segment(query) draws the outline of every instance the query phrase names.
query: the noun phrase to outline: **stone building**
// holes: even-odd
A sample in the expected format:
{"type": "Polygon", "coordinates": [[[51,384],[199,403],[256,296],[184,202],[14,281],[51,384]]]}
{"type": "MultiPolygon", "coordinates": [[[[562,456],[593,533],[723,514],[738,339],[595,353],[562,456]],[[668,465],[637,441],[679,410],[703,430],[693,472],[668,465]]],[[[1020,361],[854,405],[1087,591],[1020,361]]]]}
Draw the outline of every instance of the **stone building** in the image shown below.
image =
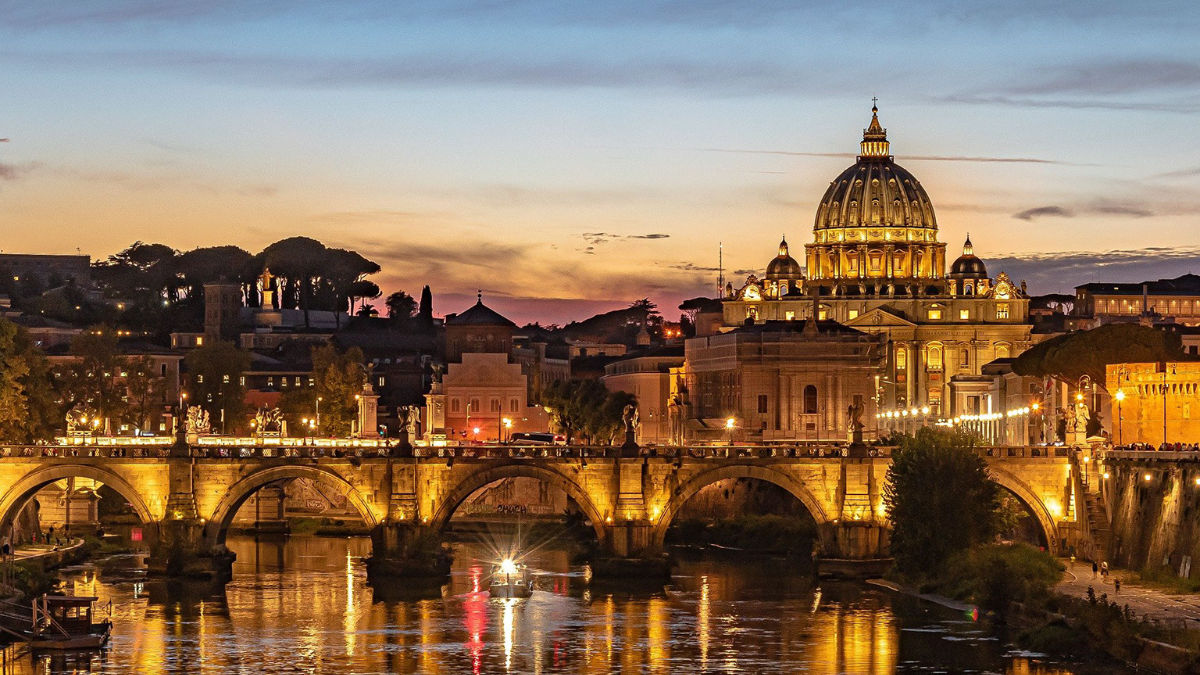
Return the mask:
{"type": "Polygon", "coordinates": [[[1113,425],[1112,441],[1120,445],[1144,443],[1159,447],[1163,442],[1176,443],[1200,443],[1200,362],[1168,362],[1164,363],[1140,363],[1108,364],[1105,389],[1110,393],[1112,414],[1117,422],[1113,425]]]}
{"type": "Polygon", "coordinates": [[[548,415],[542,407],[530,406],[528,378],[521,363],[513,356],[513,341],[516,325],[510,320],[483,304],[481,295],[475,305],[460,314],[448,316],[446,320],[446,371],[440,377],[436,377],[426,398],[425,421],[428,441],[461,441],[502,442],[515,432],[547,431],[549,423],[548,415]]]}
{"type": "Polygon", "coordinates": [[[672,434],[669,407],[672,392],[671,371],[682,366],[684,362],[684,348],[680,346],[665,346],[636,353],[606,365],[602,381],[610,391],[620,391],[632,394],[637,397],[640,422],[637,432],[637,441],[641,444],[666,444],[671,442],[672,434]]]}
{"type": "Polygon", "coordinates": [[[749,325],[717,335],[689,339],[685,343],[685,364],[681,371],[687,388],[673,404],[682,408],[676,412],[683,420],[685,440],[730,440],[737,442],[778,441],[847,441],[849,434],[849,408],[860,404],[868,438],[875,434],[875,384],[883,356],[883,346],[879,337],[830,321],[771,321],[749,325]]]}
{"type": "Polygon", "coordinates": [[[752,274],[741,288],[726,286],[723,311],[724,329],[767,321],[800,321],[816,312],[818,320],[833,320],[885,339],[883,373],[872,396],[883,409],[930,408],[933,416],[947,416],[955,412],[948,404],[951,383],[957,376],[980,376],[982,366],[996,359],[1016,356],[1032,344],[1028,294],[1002,272],[991,279],[982,260],[976,257],[969,237],[947,273],[944,244],[938,241],[934,205],[919,180],[895,162],[875,108],[855,163],[835,178],[817,206],[813,243],[806,245],[806,270],[791,257],[785,239],[762,279],[752,274]]]}
{"type": "Polygon", "coordinates": [[[1136,322],[1144,317],[1154,322],[1169,322],[1193,326],[1200,325],[1200,275],[1186,274],[1176,278],[1134,283],[1095,282],[1076,287],[1075,314],[1095,320],[1093,326],[1113,322],[1136,322]]]}

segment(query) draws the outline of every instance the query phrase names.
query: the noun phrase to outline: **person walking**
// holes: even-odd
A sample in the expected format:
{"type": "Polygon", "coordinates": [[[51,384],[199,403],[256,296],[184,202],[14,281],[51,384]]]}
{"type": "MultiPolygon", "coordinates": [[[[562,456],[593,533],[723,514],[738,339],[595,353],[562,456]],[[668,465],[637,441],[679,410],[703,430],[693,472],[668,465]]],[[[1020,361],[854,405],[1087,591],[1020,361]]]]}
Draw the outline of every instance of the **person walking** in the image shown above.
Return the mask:
{"type": "Polygon", "coordinates": [[[1098,572],[1099,568],[1096,562],[1094,560],[1092,563],[1092,567],[1093,579],[1094,579],[1098,576],[1098,572]]]}
{"type": "Polygon", "coordinates": [[[1119,578],[1114,578],[1114,595],[1119,595],[1121,583],[1119,578]]]}
{"type": "Polygon", "coordinates": [[[52,524],[48,529],[46,540],[47,545],[53,544],[54,534],[54,528],[52,524]]]}
{"type": "Polygon", "coordinates": [[[1107,561],[1103,561],[1101,565],[1101,573],[1102,579],[1107,579],[1109,572],[1107,561]]]}

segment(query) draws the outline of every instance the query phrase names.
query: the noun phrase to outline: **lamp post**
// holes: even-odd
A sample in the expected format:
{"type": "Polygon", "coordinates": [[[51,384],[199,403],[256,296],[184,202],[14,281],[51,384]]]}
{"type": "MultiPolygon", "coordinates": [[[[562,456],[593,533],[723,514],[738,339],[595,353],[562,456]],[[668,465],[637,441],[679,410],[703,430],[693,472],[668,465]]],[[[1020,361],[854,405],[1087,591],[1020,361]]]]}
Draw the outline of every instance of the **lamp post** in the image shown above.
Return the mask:
{"type": "Polygon", "coordinates": [[[503,418],[504,442],[508,442],[511,438],[511,430],[513,423],[512,419],[505,417],[507,418],[503,418]]]}
{"type": "Polygon", "coordinates": [[[736,429],[736,422],[735,418],[731,416],[732,417],[727,418],[725,426],[728,432],[729,436],[729,445],[733,446],[735,427],[736,429]]]}
{"type": "Polygon", "coordinates": [[[315,403],[315,409],[314,428],[320,428],[320,412],[319,407],[323,397],[317,396],[315,403]]]}

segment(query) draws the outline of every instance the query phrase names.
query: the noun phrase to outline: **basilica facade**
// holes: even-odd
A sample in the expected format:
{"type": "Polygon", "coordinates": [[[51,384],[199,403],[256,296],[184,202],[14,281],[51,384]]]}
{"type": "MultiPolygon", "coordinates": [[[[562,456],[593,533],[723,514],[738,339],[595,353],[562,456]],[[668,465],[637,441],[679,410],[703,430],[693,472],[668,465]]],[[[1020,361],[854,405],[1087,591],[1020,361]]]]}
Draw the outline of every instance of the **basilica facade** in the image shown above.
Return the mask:
{"type": "Polygon", "coordinates": [[[770,322],[800,321],[813,316],[877,336],[884,346],[882,363],[874,378],[874,402],[879,412],[915,409],[930,417],[986,413],[974,391],[987,363],[1016,356],[1032,344],[1028,294],[1002,272],[990,278],[984,262],[975,256],[969,236],[960,255],[947,269],[946,244],[938,241],[934,204],[919,181],[895,162],[875,107],[869,127],[865,130],[856,162],[833,180],[816,209],[813,241],[805,246],[804,266],[792,257],[785,238],[763,276],[751,275],[739,289],[727,284],[723,300],[723,330],[770,322]]]}

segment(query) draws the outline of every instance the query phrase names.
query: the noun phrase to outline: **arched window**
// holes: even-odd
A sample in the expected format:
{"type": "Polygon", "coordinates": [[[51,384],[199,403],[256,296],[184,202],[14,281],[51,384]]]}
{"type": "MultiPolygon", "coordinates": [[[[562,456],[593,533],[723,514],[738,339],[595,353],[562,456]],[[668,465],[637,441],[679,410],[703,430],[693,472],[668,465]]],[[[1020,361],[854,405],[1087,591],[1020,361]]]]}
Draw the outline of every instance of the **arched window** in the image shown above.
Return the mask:
{"type": "Polygon", "coordinates": [[[804,402],[804,414],[818,414],[818,394],[816,386],[810,384],[805,387],[803,392],[804,402]]]}
{"type": "Polygon", "coordinates": [[[490,412],[497,413],[501,411],[501,404],[499,399],[491,399],[490,404],[490,412]]]}
{"type": "Polygon", "coordinates": [[[940,345],[929,345],[928,351],[927,364],[929,369],[934,370],[941,370],[943,367],[943,351],[940,345]]]}
{"type": "Polygon", "coordinates": [[[898,347],[896,351],[896,359],[895,357],[897,371],[907,371],[907,349],[903,347],[898,347]]]}
{"type": "Polygon", "coordinates": [[[1008,358],[1011,352],[1009,345],[1005,344],[1000,344],[996,346],[996,358],[1008,358]]]}
{"type": "Polygon", "coordinates": [[[460,412],[460,400],[457,398],[453,398],[451,401],[451,412],[456,413],[460,412]]]}
{"type": "Polygon", "coordinates": [[[519,408],[519,403],[518,399],[514,398],[510,400],[510,412],[514,413],[518,412],[519,408]]]}

